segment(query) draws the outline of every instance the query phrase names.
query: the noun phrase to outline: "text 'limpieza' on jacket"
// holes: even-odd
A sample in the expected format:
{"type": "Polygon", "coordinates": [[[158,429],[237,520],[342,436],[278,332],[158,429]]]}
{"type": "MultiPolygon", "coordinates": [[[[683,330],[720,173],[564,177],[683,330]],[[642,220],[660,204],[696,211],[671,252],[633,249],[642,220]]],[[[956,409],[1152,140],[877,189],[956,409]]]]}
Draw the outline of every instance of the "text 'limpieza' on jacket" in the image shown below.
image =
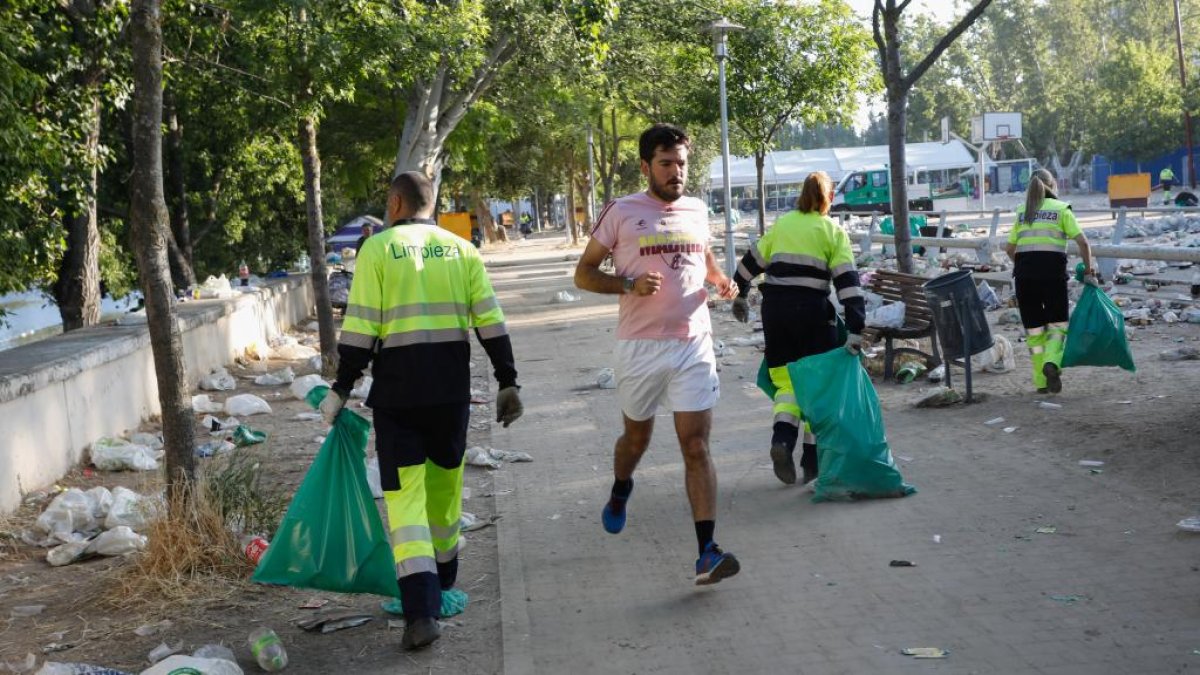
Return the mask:
{"type": "Polygon", "coordinates": [[[1016,209],[1017,221],[1009,235],[1008,243],[1015,246],[1013,277],[1017,279],[1056,279],[1065,278],[1069,241],[1080,235],[1081,231],[1070,205],[1057,199],[1049,197],[1043,200],[1031,222],[1027,222],[1024,204],[1016,209]]]}

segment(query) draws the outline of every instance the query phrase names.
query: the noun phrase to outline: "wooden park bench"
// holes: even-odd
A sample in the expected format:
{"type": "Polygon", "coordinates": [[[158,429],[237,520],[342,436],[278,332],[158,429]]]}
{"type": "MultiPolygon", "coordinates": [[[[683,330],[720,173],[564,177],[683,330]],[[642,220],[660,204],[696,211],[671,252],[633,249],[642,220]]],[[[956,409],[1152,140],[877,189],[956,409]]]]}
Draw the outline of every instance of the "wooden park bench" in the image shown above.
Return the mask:
{"type": "Polygon", "coordinates": [[[931,370],[942,363],[932,313],[923,286],[928,279],[915,275],[878,269],[867,288],[885,299],[887,303],[901,301],[905,303],[904,323],[900,328],[867,327],[864,331],[864,339],[870,342],[884,341],[885,349],[883,378],[890,381],[894,375],[894,361],[897,355],[905,353],[920,357],[924,361],[926,368],[931,370]],[[893,340],[916,340],[929,337],[932,347],[932,354],[908,347],[894,347],[893,340]]]}

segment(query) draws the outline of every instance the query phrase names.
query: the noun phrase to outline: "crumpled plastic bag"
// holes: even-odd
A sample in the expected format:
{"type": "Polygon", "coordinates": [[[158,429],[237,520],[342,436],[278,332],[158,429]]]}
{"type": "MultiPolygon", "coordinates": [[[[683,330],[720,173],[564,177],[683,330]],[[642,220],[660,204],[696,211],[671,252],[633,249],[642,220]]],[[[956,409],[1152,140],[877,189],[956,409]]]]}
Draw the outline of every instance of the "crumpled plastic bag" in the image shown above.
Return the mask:
{"type": "MultiPolygon", "coordinates": [[[[439,618],[444,619],[460,614],[466,609],[469,601],[469,595],[457,587],[441,591],[441,599],[439,611],[439,618]]],[[[403,616],[403,606],[400,597],[379,603],[381,609],[387,613],[399,616],[403,616]]]]}
{"type": "Polygon", "coordinates": [[[897,329],[904,326],[905,303],[901,301],[897,301],[889,304],[882,305],[877,309],[867,313],[865,323],[868,327],[891,328],[897,329]]]}
{"type": "Polygon", "coordinates": [[[200,424],[213,436],[223,436],[229,431],[237,428],[240,422],[236,417],[229,417],[223,420],[211,415],[205,415],[201,420],[200,424]]]}
{"type": "Polygon", "coordinates": [[[110,668],[81,663],[48,661],[33,675],[131,675],[126,672],[110,668]]]}
{"type": "Polygon", "coordinates": [[[596,377],[597,386],[601,389],[616,389],[615,372],[613,368],[603,368],[597,372],[596,377]]]}
{"type": "Polygon", "coordinates": [[[164,441],[161,433],[156,433],[138,432],[131,435],[129,440],[133,444],[146,446],[153,450],[158,450],[164,448],[164,441]]]}
{"type": "Polygon", "coordinates": [[[358,385],[351,392],[351,398],[357,398],[364,399],[368,398],[373,382],[373,377],[368,375],[363,377],[358,385]]]}
{"type": "Polygon", "coordinates": [[[201,390],[212,391],[230,391],[236,389],[236,379],[223,367],[219,367],[214,369],[207,375],[203,376],[199,379],[198,386],[201,390]]]}
{"type": "Polygon", "coordinates": [[[204,658],[175,654],[164,659],[155,664],[151,668],[141,671],[141,675],[164,675],[188,673],[201,673],[205,675],[243,675],[244,671],[236,663],[220,658],[204,658]]]}
{"type": "Polygon", "coordinates": [[[1136,370],[1125,332],[1125,317],[1121,310],[1103,290],[1091,285],[1084,285],[1081,297],[1069,319],[1062,361],[1062,368],[1081,366],[1117,366],[1131,372],[1136,370]]]}
{"type": "Polygon", "coordinates": [[[199,287],[199,297],[205,299],[233,297],[234,293],[231,284],[226,276],[223,274],[218,277],[209,276],[199,287]]]}
{"type": "Polygon", "coordinates": [[[981,281],[977,287],[977,294],[981,302],[986,310],[991,310],[998,309],[1003,304],[994,289],[985,281],[981,281]]]}
{"type": "Polygon", "coordinates": [[[331,385],[323,379],[320,374],[309,374],[297,378],[290,384],[289,389],[293,396],[299,400],[305,400],[309,392],[315,387],[320,386],[328,387],[331,385]]]}
{"type": "Polygon", "coordinates": [[[103,556],[117,556],[129,554],[144,549],[148,541],[146,536],[135,533],[130,527],[121,525],[101,533],[87,546],[87,552],[103,556]]]}
{"type": "Polygon", "coordinates": [[[195,413],[219,413],[223,411],[224,407],[223,403],[212,401],[210,397],[206,394],[200,394],[192,397],[192,407],[195,413]]]}
{"type": "Polygon", "coordinates": [[[479,446],[474,446],[466,450],[465,461],[469,464],[494,469],[500,468],[503,462],[532,462],[533,458],[528,453],[502,450],[494,448],[486,448],[479,446]]]}
{"type": "Polygon", "coordinates": [[[109,529],[125,526],[136,532],[144,531],[148,527],[149,523],[155,512],[155,501],[123,486],[117,486],[112,491],[113,499],[112,504],[104,521],[104,526],[109,529]]]}
{"type": "Polygon", "coordinates": [[[91,445],[90,456],[92,464],[98,469],[108,471],[139,470],[158,470],[158,457],[162,451],[155,451],[145,446],[133,444],[125,440],[105,437],[97,440],[91,445]]]}
{"type": "Polygon", "coordinates": [[[1015,369],[1015,355],[1011,344],[1007,338],[1001,335],[993,335],[994,345],[978,357],[983,362],[982,371],[992,373],[1004,373],[1015,369]]]}
{"type": "Polygon", "coordinates": [[[77,488],[69,488],[55,497],[43,512],[39,515],[34,524],[35,529],[63,542],[73,541],[71,535],[75,532],[90,532],[99,529],[99,522],[95,513],[97,505],[95,500],[77,488]]]}
{"type": "Polygon", "coordinates": [[[291,343],[272,348],[271,354],[274,359],[294,361],[295,360],[304,360],[309,359],[320,354],[319,350],[314,348],[296,343],[293,338],[291,343]]]}
{"type": "Polygon", "coordinates": [[[296,378],[294,372],[290,366],[281,370],[257,376],[254,380],[255,384],[267,386],[274,386],[293,383],[296,378]]]}
{"type": "Polygon", "coordinates": [[[268,414],[272,412],[270,405],[263,399],[252,394],[242,394],[228,398],[225,403],[225,411],[227,414],[240,416],[249,416],[257,414],[268,414]]]}

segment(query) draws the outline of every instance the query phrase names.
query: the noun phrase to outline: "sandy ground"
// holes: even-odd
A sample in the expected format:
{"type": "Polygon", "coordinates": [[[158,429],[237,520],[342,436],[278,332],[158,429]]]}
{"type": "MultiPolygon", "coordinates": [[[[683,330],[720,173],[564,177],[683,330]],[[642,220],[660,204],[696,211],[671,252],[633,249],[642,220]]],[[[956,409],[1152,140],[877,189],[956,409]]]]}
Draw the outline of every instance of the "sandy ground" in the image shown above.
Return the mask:
{"type": "MultiPolygon", "coordinates": [[[[99,558],[56,569],[44,562],[45,550],[6,540],[0,553],[0,672],[7,672],[4,663],[20,661],[30,652],[39,660],[91,663],[136,673],[150,666],[146,655],[160,643],[181,644],[183,654],[205,644],[223,643],[234,650],[245,672],[258,672],[245,640],[257,626],[270,626],[279,634],[290,656],[289,672],[424,673],[432,672],[495,673],[501,670],[499,594],[494,526],[465,534],[468,543],[461,557],[459,586],[471,596],[466,612],[447,621],[441,640],[430,650],[406,655],[399,648],[402,626],[380,609],[380,596],[350,595],[240,583],[228,597],[162,613],[144,610],[120,611],[100,602],[114,587],[116,575],[129,563],[122,559],[99,558]],[[329,601],[324,610],[341,607],[369,612],[375,618],[364,625],[327,634],[303,632],[295,623],[315,614],[299,607],[315,597],[329,601]],[[135,636],[134,629],[166,619],[172,622],[171,628],[150,637],[135,636]],[[43,613],[30,618],[10,618],[12,606],[46,604],[43,613]]],[[[310,372],[303,362],[269,361],[229,369],[239,378],[236,393],[254,393],[271,403],[273,413],[245,418],[241,421],[270,435],[265,443],[247,449],[263,460],[266,481],[290,492],[299,484],[321,445],[315,440],[327,431],[320,421],[295,421],[295,414],[310,410],[305,402],[294,399],[286,386],[256,386],[252,379],[259,372],[291,365],[298,375],[310,372]]],[[[83,472],[82,468],[58,482],[62,487],[126,486],[144,493],[162,488],[158,473],[83,472]]],[[[485,520],[495,513],[490,471],[468,465],[464,484],[472,491],[463,508],[485,520]]],[[[16,534],[33,522],[49,499],[34,499],[0,526],[0,530],[16,534]]],[[[474,406],[468,445],[488,445],[490,405],[474,406]]],[[[473,389],[487,392],[490,369],[481,348],[474,350],[473,389]]],[[[354,410],[369,417],[371,412],[353,399],[354,410]]],[[[198,443],[208,438],[197,424],[198,443]]],[[[214,392],[214,400],[224,400],[228,392],[214,392]]],[[[520,464],[506,466],[502,471],[519,470],[520,464]]],[[[373,455],[373,436],[367,455],[373,455]]]]}

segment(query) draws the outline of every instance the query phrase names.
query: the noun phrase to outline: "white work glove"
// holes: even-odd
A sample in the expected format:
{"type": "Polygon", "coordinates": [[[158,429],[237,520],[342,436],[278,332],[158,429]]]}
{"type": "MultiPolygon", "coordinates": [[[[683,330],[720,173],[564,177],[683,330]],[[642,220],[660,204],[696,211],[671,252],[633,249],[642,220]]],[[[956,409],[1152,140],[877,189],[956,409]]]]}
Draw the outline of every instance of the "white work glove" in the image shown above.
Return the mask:
{"type": "Polygon", "coordinates": [[[850,333],[847,337],[845,348],[850,354],[857,356],[862,353],[863,345],[863,337],[859,334],[850,333]]]}
{"type": "Polygon", "coordinates": [[[338,415],[345,405],[346,400],[339,394],[332,389],[330,389],[320,403],[319,410],[325,423],[332,426],[335,422],[338,415]]]}
{"type": "Polygon", "coordinates": [[[750,313],[748,300],[744,297],[739,297],[733,300],[732,313],[735,319],[742,323],[749,323],[749,313],[750,313]]]}
{"type": "Polygon", "coordinates": [[[1099,287],[1101,286],[1100,278],[1098,274],[1085,274],[1083,278],[1083,282],[1088,285],[1099,287]]]}
{"type": "Polygon", "coordinates": [[[522,416],[523,412],[523,405],[519,396],[519,387],[514,386],[501,389],[498,393],[496,401],[497,422],[506,428],[522,416]]]}

